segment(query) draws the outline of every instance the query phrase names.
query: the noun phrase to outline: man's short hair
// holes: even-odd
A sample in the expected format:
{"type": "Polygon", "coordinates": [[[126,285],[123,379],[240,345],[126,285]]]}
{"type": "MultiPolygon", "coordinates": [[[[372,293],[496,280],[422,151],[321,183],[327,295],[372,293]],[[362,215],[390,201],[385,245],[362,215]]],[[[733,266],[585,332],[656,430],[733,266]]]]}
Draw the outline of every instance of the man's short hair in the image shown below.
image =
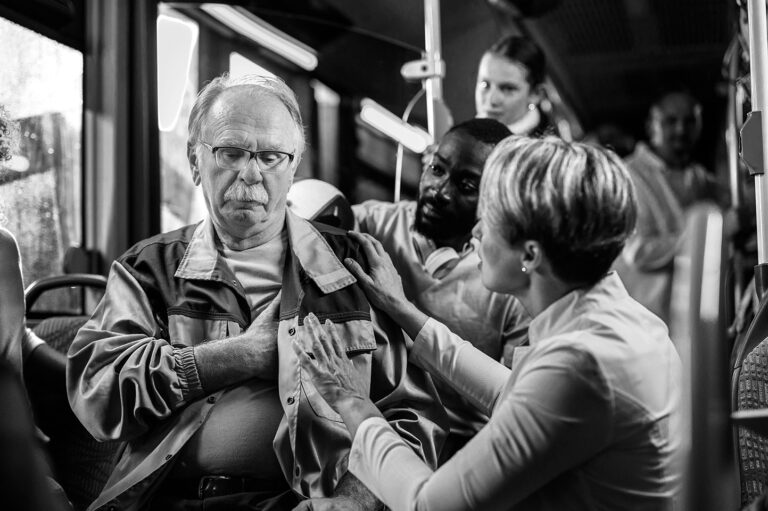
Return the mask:
{"type": "Polygon", "coordinates": [[[663,102],[671,96],[679,95],[689,98],[697,111],[697,115],[701,114],[702,105],[700,101],[687,86],[680,84],[676,84],[674,85],[668,86],[660,90],[658,90],[651,103],[648,110],[648,116],[650,117],[655,109],[660,108],[663,102]]]}
{"type": "Polygon", "coordinates": [[[495,146],[502,140],[512,134],[510,130],[503,124],[495,119],[485,118],[473,118],[453,126],[446,134],[457,132],[464,133],[476,140],[482,143],[495,146]]]}
{"type": "Polygon", "coordinates": [[[541,84],[545,78],[546,68],[546,58],[543,52],[534,42],[527,38],[519,36],[507,36],[502,38],[492,45],[486,52],[491,54],[496,55],[521,64],[528,70],[527,80],[531,87],[535,87],[541,84]]]}
{"type": "Polygon", "coordinates": [[[635,193],[629,173],[621,159],[612,151],[582,143],[565,141],[555,137],[539,139],[512,136],[498,144],[488,159],[481,183],[479,212],[482,219],[496,229],[512,244],[526,240],[535,240],[541,244],[555,274],[564,281],[576,283],[597,281],[609,270],[634,228],[637,215],[635,193]]]}
{"type": "Polygon", "coordinates": [[[269,94],[281,101],[285,106],[296,125],[299,137],[299,146],[296,152],[297,163],[305,147],[305,134],[298,102],[294,93],[284,81],[277,77],[261,75],[246,75],[235,78],[230,77],[227,72],[220,76],[213,79],[200,90],[190,113],[188,127],[189,134],[187,143],[189,147],[193,147],[199,142],[203,123],[212,105],[224,90],[234,87],[243,86],[251,87],[255,94],[269,94]]]}

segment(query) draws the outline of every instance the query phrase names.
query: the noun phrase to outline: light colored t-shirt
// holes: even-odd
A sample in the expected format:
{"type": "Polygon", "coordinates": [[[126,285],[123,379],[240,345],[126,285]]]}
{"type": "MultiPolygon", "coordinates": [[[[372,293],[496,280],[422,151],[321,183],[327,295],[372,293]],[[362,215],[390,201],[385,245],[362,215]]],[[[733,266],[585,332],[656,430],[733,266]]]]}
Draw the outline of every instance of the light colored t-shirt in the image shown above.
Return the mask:
{"type": "Polygon", "coordinates": [[[350,455],[349,469],[393,511],[412,510],[458,511],[463,510],[667,510],[679,497],[683,473],[682,366],[662,321],[630,298],[616,273],[611,273],[591,288],[568,293],[532,320],[529,332],[531,348],[512,371],[498,364],[433,320],[429,320],[418,335],[408,360],[435,374],[442,374],[459,392],[492,415],[487,425],[442,467],[433,473],[382,419],[366,419],[357,431],[350,455]]]}
{"type": "MultiPolygon", "coordinates": [[[[257,477],[263,479],[283,480],[283,476],[272,443],[284,412],[278,394],[277,382],[255,378],[232,388],[223,394],[206,421],[184,447],[172,477],[193,477],[213,474],[257,477]]],[[[252,319],[265,321],[265,328],[273,328],[276,336],[277,322],[272,325],[265,318],[259,318],[259,314],[275,300],[282,286],[282,277],[287,241],[284,233],[262,245],[242,251],[222,249],[222,254],[240,282],[251,306],[252,319]]]]}

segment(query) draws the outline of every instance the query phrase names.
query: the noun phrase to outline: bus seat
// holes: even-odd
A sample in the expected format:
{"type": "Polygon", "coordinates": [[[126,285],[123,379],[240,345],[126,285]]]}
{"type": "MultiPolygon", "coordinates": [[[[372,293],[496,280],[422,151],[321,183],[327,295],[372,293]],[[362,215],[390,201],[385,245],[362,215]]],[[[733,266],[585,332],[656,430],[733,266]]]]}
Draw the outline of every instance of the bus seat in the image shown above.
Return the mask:
{"type": "Polygon", "coordinates": [[[733,439],[729,421],[730,410],[728,358],[729,354],[729,341],[726,328],[725,302],[727,266],[727,240],[724,216],[720,208],[712,204],[697,204],[688,211],[682,248],[674,262],[670,323],[670,337],[674,342],[683,363],[683,399],[684,419],[686,466],[682,509],[702,511],[711,511],[737,508],[739,499],[733,451],[733,439]]]}
{"type": "MultiPolygon", "coordinates": [[[[65,378],[61,372],[41,364],[28,368],[32,361],[28,361],[25,367],[25,381],[37,426],[50,438],[47,448],[56,479],[62,487],[76,510],[85,509],[99,494],[111,472],[120,442],[97,442],[86,430],[72,412],[67,399],[65,378]]],[[[90,317],[85,302],[81,302],[81,309],[75,313],[68,311],[62,316],[55,312],[42,312],[34,308],[35,302],[45,292],[56,288],[79,287],[84,288],[88,287],[103,290],[106,286],[106,278],[100,275],[74,274],[40,279],[29,286],[25,292],[27,313],[39,322],[32,331],[59,353],[65,356],[77,332],[90,317]]]]}
{"type": "MultiPolygon", "coordinates": [[[[768,438],[754,429],[736,425],[739,472],[742,505],[746,505],[764,493],[768,484],[768,438]]],[[[740,365],[740,370],[736,372],[736,395],[735,410],[755,410],[768,408],[768,337],[759,343],[746,355],[740,365]]]]}
{"type": "MultiPolygon", "coordinates": [[[[746,315],[749,320],[749,326],[743,332],[739,332],[733,346],[731,358],[731,402],[733,411],[768,409],[768,340],[768,300],[764,300],[756,308],[746,302],[749,310],[746,315]],[[756,309],[752,317],[749,316],[752,309],[756,309]]],[[[742,504],[746,504],[768,490],[768,437],[762,432],[735,423],[734,428],[734,443],[737,455],[742,504]]],[[[748,287],[746,293],[751,300],[756,302],[760,299],[754,294],[754,279],[748,287]]]]}

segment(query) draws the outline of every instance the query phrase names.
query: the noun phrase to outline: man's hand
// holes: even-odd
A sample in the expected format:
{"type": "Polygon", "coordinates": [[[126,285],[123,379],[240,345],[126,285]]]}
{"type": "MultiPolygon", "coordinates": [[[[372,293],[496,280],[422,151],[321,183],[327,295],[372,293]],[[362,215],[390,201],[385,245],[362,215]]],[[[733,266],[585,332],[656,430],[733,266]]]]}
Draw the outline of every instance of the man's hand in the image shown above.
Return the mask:
{"type": "Polygon", "coordinates": [[[278,315],[280,300],[280,293],[271,304],[256,318],[246,330],[237,336],[211,341],[196,345],[193,349],[195,361],[202,386],[206,393],[256,377],[275,382],[278,374],[278,352],[277,347],[278,315]]]}
{"type": "Polygon", "coordinates": [[[361,503],[350,497],[342,496],[331,498],[318,498],[305,500],[295,507],[293,511],[369,511],[361,503]]]}

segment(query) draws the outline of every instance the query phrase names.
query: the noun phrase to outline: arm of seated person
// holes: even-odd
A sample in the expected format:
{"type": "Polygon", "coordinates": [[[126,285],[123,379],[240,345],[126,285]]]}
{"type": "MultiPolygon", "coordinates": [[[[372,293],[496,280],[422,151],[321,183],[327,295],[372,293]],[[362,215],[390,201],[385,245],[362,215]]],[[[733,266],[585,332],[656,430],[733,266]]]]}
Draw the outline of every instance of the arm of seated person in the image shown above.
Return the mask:
{"type": "Polygon", "coordinates": [[[334,492],[334,496],[327,498],[320,498],[308,499],[300,503],[293,511],[373,511],[383,509],[383,505],[365,485],[350,472],[346,472],[342,477],[334,492]]]}
{"type": "Polygon", "coordinates": [[[590,355],[566,348],[547,355],[525,369],[513,389],[495,411],[488,424],[462,449],[444,465],[435,471],[412,453],[384,421],[374,417],[362,422],[354,439],[349,464],[351,471],[394,511],[415,510],[463,511],[473,509],[511,508],[564,472],[583,463],[604,448],[612,428],[612,402],[610,390],[602,379],[593,377],[599,372],[599,365],[590,355]]]}
{"type": "Polygon", "coordinates": [[[620,256],[628,266],[643,271],[660,271],[670,267],[681,246],[684,226],[684,218],[673,213],[674,209],[653,208],[657,201],[653,191],[640,180],[635,180],[635,185],[637,197],[637,212],[636,231],[627,241],[624,251],[620,256]],[[667,218],[660,217],[665,211],[671,216],[667,218]]]}
{"type": "Polygon", "coordinates": [[[0,228],[0,280],[0,360],[12,367],[17,374],[21,374],[22,368],[22,353],[21,338],[24,326],[24,295],[19,250],[15,239],[9,231],[0,228]]]}
{"type": "Polygon", "coordinates": [[[486,415],[490,414],[510,375],[510,369],[487,355],[452,332],[448,327],[430,317],[419,332],[410,351],[409,361],[429,372],[433,378],[439,379],[451,387],[486,415]]]}
{"type": "MultiPolygon", "coordinates": [[[[151,302],[144,289],[129,270],[119,260],[113,264],[105,294],[91,318],[79,331],[68,352],[67,391],[70,405],[79,419],[94,437],[100,440],[126,440],[142,434],[159,420],[163,420],[188,403],[229,385],[255,377],[272,378],[276,371],[276,346],[267,321],[256,324],[240,335],[227,339],[204,342],[204,339],[168,339],[167,327],[159,323],[151,302]]],[[[260,317],[267,318],[272,313],[265,311],[260,317]]]]}
{"type": "Polygon", "coordinates": [[[65,393],[66,383],[66,356],[47,344],[44,340],[39,338],[32,330],[26,328],[23,345],[24,365],[25,376],[35,380],[49,389],[61,389],[61,393],[65,393]]]}

